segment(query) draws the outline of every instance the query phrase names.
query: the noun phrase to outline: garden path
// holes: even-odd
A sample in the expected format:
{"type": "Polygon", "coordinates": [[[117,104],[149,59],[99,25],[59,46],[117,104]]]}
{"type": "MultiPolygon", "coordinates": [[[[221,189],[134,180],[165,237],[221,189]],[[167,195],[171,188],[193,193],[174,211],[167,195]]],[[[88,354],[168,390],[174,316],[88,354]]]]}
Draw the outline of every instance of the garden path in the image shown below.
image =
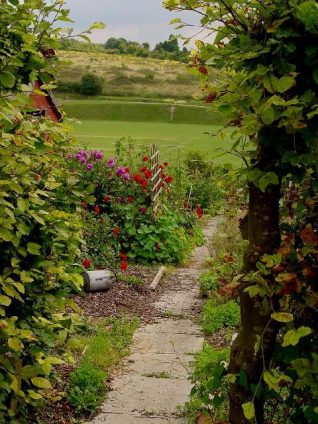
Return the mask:
{"type": "Polygon", "coordinates": [[[219,219],[211,219],[207,224],[204,230],[205,244],[194,250],[191,261],[187,267],[177,269],[168,276],[163,286],[163,294],[154,306],[159,312],[160,317],[157,322],[140,328],[135,334],[131,355],[125,361],[124,371],[113,380],[112,389],[102,407],[100,412],[90,424],[185,424],[187,421],[180,408],[188,399],[191,388],[191,383],[189,379],[191,365],[195,354],[201,350],[204,339],[199,328],[193,321],[200,309],[199,289],[197,282],[205,261],[212,253],[209,248],[218,225],[219,219]]]}

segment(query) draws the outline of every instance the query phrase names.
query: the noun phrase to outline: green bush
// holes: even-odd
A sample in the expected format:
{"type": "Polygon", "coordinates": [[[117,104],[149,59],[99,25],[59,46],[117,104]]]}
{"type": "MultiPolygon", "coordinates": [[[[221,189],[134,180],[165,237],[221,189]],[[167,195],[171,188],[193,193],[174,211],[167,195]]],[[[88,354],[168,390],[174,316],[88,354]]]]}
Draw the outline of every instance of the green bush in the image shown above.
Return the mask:
{"type": "Polygon", "coordinates": [[[60,356],[76,317],[69,294],[82,288],[82,277],[74,265],[78,259],[81,240],[81,222],[76,212],[81,200],[85,198],[86,189],[81,180],[66,169],[65,159],[66,149],[75,144],[64,125],[46,119],[33,117],[30,113],[34,111],[24,89],[40,77],[46,83],[50,83],[52,69],[43,52],[56,46],[58,30],[50,26],[49,17],[66,18],[67,12],[56,2],[39,1],[22,2],[1,1],[0,28],[2,70],[0,80],[0,248],[1,255],[0,275],[0,423],[25,423],[29,407],[36,407],[52,395],[53,366],[64,362],[60,356]]]}
{"type": "Polygon", "coordinates": [[[219,275],[215,273],[208,271],[209,272],[205,272],[200,276],[199,281],[200,289],[200,293],[202,297],[206,297],[211,291],[216,291],[220,288],[219,275]]]}
{"type": "Polygon", "coordinates": [[[196,419],[199,411],[216,419],[222,420],[226,418],[227,400],[227,384],[225,378],[230,355],[230,348],[221,349],[219,350],[206,344],[203,348],[202,352],[198,355],[195,362],[194,369],[191,379],[194,385],[191,392],[190,400],[186,405],[186,410],[191,423],[197,422],[196,419]]]}
{"type": "Polygon", "coordinates": [[[81,78],[80,89],[80,94],[90,96],[96,96],[102,94],[103,86],[102,80],[96,75],[91,73],[87,73],[81,78]]]}
{"type": "Polygon", "coordinates": [[[77,411],[82,412],[87,412],[92,413],[99,407],[104,397],[106,373],[100,369],[88,364],[84,364],[70,374],[68,393],[68,400],[77,411]]]}
{"type": "Polygon", "coordinates": [[[202,326],[205,333],[210,335],[224,327],[235,327],[239,325],[240,319],[240,308],[237,302],[233,300],[231,300],[223,304],[217,305],[214,299],[209,299],[206,303],[203,308],[202,321],[202,326]]]}

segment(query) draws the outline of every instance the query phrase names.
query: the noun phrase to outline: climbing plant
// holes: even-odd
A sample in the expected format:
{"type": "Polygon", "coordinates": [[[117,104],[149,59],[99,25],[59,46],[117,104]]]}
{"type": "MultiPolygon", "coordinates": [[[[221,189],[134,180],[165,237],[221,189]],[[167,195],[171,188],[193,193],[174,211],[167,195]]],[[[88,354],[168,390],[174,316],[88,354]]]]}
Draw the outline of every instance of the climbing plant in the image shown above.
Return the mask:
{"type": "MultiPolygon", "coordinates": [[[[66,152],[73,140],[65,126],[33,116],[29,96],[33,83],[39,79],[43,82],[42,89],[48,89],[54,84],[53,71],[54,58],[46,59],[46,51],[57,47],[61,31],[57,23],[70,20],[62,0],[51,1],[39,0],[1,0],[0,20],[0,258],[0,423],[27,423],[27,408],[37,405],[47,398],[57,397],[57,393],[51,392],[52,370],[54,365],[62,363],[62,358],[53,353],[61,352],[75,316],[68,295],[70,291],[82,287],[82,278],[76,271],[76,263],[79,252],[78,248],[81,241],[81,225],[75,212],[81,200],[88,196],[89,188],[82,185],[80,178],[68,171],[64,163],[66,152]]],[[[45,96],[45,92],[37,90],[37,94],[45,96]]]]}
{"type": "MultiPolygon", "coordinates": [[[[241,324],[238,336],[233,345],[229,370],[230,394],[230,422],[234,424],[281,422],[306,420],[311,423],[317,422],[318,403],[317,360],[317,336],[314,324],[317,300],[317,288],[314,283],[317,273],[317,181],[316,174],[318,123],[318,6],[316,1],[282,0],[222,0],[216,1],[194,0],[166,0],[163,5],[170,10],[198,12],[202,26],[209,35],[205,39],[196,42],[197,48],[192,57],[192,64],[201,75],[208,102],[217,102],[219,112],[228,117],[228,126],[233,127],[233,152],[242,156],[246,165],[244,171],[249,189],[248,231],[249,245],[246,253],[240,289],[241,324]],[[210,67],[218,69],[222,76],[221,83],[208,75],[210,67]],[[282,207],[284,195],[289,199],[286,207],[282,207]]],[[[187,25],[180,19],[173,19],[179,28],[187,25]]]]}

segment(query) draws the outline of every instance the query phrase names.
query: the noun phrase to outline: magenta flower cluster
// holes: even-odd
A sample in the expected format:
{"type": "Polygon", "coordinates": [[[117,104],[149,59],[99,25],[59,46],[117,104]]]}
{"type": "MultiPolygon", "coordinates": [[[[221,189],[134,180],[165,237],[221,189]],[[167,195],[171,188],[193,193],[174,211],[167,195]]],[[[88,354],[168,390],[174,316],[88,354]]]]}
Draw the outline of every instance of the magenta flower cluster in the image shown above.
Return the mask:
{"type": "Polygon", "coordinates": [[[92,170],[94,167],[94,162],[102,160],[104,156],[103,152],[94,150],[88,153],[86,150],[82,149],[75,154],[69,153],[67,156],[68,159],[75,159],[80,163],[84,165],[86,165],[87,170],[92,170]]]}

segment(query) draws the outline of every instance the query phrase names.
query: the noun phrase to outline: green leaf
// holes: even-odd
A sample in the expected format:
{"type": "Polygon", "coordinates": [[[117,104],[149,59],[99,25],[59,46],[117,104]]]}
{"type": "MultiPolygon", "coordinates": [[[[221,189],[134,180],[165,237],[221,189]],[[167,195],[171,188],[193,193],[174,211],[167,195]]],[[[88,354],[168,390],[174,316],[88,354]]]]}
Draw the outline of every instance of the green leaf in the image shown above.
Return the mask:
{"type": "Polygon", "coordinates": [[[12,301],[10,297],[4,295],[0,295],[0,305],[7,306],[9,306],[10,305],[12,301]]]}
{"type": "Polygon", "coordinates": [[[282,345],[284,347],[290,346],[290,345],[294,346],[298,344],[300,338],[307,336],[312,333],[312,330],[308,327],[303,326],[295,330],[290,330],[284,335],[284,339],[282,345]]]}
{"type": "Polygon", "coordinates": [[[8,344],[9,348],[17,352],[21,350],[23,346],[22,342],[18,338],[14,337],[15,338],[9,338],[8,340],[8,344]]]}
{"type": "Polygon", "coordinates": [[[27,251],[31,254],[36,255],[40,255],[40,252],[41,246],[35,243],[29,242],[31,243],[27,243],[27,251]]]}
{"type": "Polygon", "coordinates": [[[14,75],[10,72],[6,71],[4,71],[0,73],[0,82],[3,87],[8,88],[13,88],[15,84],[15,79],[14,75]]]}
{"type": "Polygon", "coordinates": [[[275,110],[271,107],[270,107],[266,109],[261,113],[261,118],[264,124],[267,125],[271,125],[275,119],[276,115],[275,110]]]}
{"type": "Polygon", "coordinates": [[[273,85],[277,92],[278,91],[280,93],[284,93],[290,89],[295,83],[295,82],[294,78],[286,76],[276,80],[275,78],[273,81],[273,85]]]}
{"type": "Polygon", "coordinates": [[[299,5],[296,10],[297,11],[296,15],[300,21],[304,24],[306,30],[312,30],[317,28],[318,16],[318,9],[316,1],[311,0],[313,1],[306,1],[299,5]]]}
{"type": "Polygon", "coordinates": [[[37,387],[43,389],[50,389],[52,387],[50,381],[42,377],[33,377],[35,378],[31,378],[31,382],[37,387]]]}
{"type": "Polygon", "coordinates": [[[249,420],[253,419],[255,416],[255,410],[254,403],[252,402],[248,402],[242,405],[242,406],[245,417],[249,420]]]}
{"type": "Polygon", "coordinates": [[[284,312],[276,312],[271,315],[272,319],[279,322],[285,323],[293,321],[294,318],[292,314],[284,312]]]}
{"type": "Polygon", "coordinates": [[[29,207],[30,205],[29,200],[23,198],[19,198],[17,202],[17,205],[19,209],[21,212],[25,212],[29,207]]]}
{"type": "Polygon", "coordinates": [[[7,228],[0,227],[0,239],[4,240],[5,241],[11,241],[13,237],[12,231],[11,233],[7,228]]]}
{"type": "Polygon", "coordinates": [[[257,183],[257,185],[262,192],[265,192],[268,186],[272,184],[273,185],[278,185],[279,183],[279,179],[276,173],[272,172],[268,172],[268,173],[262,175],[259,179],[257,183]]]}

